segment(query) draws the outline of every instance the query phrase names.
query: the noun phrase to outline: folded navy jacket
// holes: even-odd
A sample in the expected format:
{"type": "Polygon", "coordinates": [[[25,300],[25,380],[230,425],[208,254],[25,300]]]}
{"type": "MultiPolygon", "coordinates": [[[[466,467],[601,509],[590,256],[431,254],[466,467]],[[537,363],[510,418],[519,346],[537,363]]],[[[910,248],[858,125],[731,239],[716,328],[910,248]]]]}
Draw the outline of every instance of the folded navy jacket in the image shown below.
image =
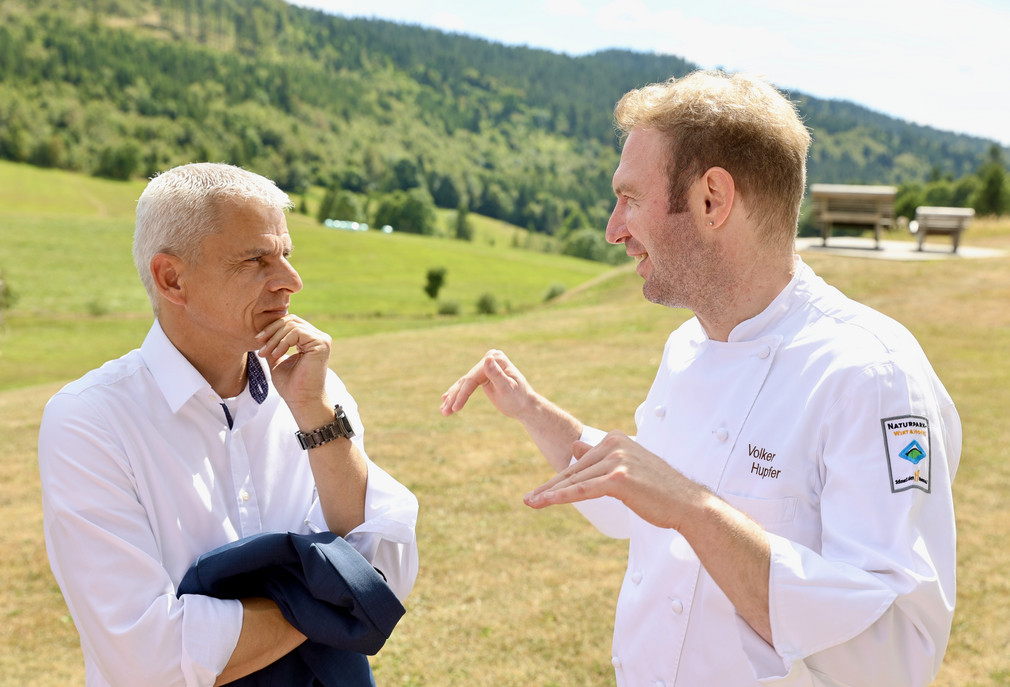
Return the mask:
{"type": "Polygon", "coordinates": [[[303,535],[290,533],[261,533],[228,544],[200,556],[189,569],[180,583],[176,594],[197,594],[226,599],[265,597],[277,602],[285,618],[308,638],[299,648],[274,663],[231,684],[242,687],[354,687],[375,685],[366,654],[375,654],[381,648],[405,610],[384,579],[351,545],[332,532],[303,535]]]}

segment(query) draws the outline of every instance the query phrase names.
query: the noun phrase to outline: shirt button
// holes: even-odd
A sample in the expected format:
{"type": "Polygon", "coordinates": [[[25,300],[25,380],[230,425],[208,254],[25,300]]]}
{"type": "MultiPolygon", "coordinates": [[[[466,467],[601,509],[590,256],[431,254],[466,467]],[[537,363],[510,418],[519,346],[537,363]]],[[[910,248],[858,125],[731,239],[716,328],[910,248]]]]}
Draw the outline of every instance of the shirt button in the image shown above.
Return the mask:
{"type": "Polygon", "coordinates": [[[240,495],[241,499],[244,501],[249,501],[251,497],[248,491],[242,491],[240,495]]]}
{"type": "Polygon", "coordinates": [[[683,612],[684,608],[682,601],[679,599],[674,599],[671,604],[671,607],[674,613],[679,615],[683,612]]]}
{"type": "Polygon", "coordinates": [[[661,419],[665,417],[666,413],[666,407],[663,405],[659,405],[654,408],[654,413],[656,417],[661,419]]]}
{"type": "Polygon", "coordinates": [[[759,350],[758,356],[762,359],[766,359],[770,356],[771,352],[771,348],[768,346],[764,346],[759,350]]]}
{"type": "Polygon", "coordinates": [[[620,668],[622,664],[620,658],[616,656],[613,656],[611,662],[613,667],[616,668],[620,668]]]}
{"type": "Polygon", "coordinates": [[[725,442],[729,438],[729,434],[728,430],[724,427],[719,427],[715,432],[716,438],[721,442],[725,442]]]}
{"type": "Polygon", "coordinates": [[[631,579],[633,584],[637,585],[641,583],[643,577],[641,572],[636,571],[632,574],[631,579]]]}
{"type": "Polygon", "coordinates": [[[653,683],[653,687],[665,687],[665,682],[661,680],[658,680],[653,683]]]}

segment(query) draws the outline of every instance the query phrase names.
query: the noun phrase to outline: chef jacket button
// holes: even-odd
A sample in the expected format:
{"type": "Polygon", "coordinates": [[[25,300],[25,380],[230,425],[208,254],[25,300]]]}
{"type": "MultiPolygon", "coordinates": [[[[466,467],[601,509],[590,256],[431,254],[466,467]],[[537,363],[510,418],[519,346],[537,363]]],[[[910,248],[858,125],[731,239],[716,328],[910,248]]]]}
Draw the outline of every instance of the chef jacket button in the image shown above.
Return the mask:
{"type": "Polygon", "coordinates": [[[638,585],[642,580],[642,572],[637,571],[632,574],[631,579],[634,585],[638,585]]]}
{"type": "Polygon", "coordinates": [[[671,604],[671,607],[674,613],[678,615],[682,613],[684,609],[683,602],[679,599],[674,599],[671,604]]]}
{"type": "Polygon", "coordinates": [[[663,405],[657,405],[654,409],[654,413],[656,417],[661,419],[665,417],[666,413],[666,407],[663,405]]]}
{"type": "Polygon", "coordinates": [[[613,656],[611,661],[612,665],[615,669],[621,667],[621,661],[619,657],[617,656],[613,656]]]}
{"type": "Polygon", "coordinates": [[[715,432],[716,438],[721,442],[725,442],[729,437],[729,433],[726,427],[719,427],[715,432]]]}
{"type": "Polygon", "coordinates": [[[771,352],[771,348],[768,346],[764,346],[759,350],[758,356],[762,359],[766,359],[770,356],[771,352]]]}
{"type": "Polygon", "coordinates": [[[653,684],[654,687],[665,687],[665,682],[661,680],[656,680],[653,684]]]}
{"type": "Polygon", "coordinates": [[[241,499],[244,501],[249,501],[251,497],[248,491],[242,491],[240,494],[241,499]]]}

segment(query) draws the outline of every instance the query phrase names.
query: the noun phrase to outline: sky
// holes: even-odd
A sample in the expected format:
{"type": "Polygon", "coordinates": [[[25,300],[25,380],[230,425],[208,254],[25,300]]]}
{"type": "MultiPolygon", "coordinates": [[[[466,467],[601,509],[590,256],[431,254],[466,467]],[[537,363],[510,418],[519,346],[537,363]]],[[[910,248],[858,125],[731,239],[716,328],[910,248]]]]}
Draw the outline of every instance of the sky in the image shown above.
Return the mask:
{"type": "Polygon", "coordinates": [[[947,131],[980,136],[1010,147],[1010,0],[848,0],[839,3],[814,0],[406,0],[293,0],[293,4],[320,9],[343,16],[378,18],[578,56],[610,48],[675,55],[704,67],[757,73],[778,86],[821,98],[848,100],[893,117],[947,131]]]}

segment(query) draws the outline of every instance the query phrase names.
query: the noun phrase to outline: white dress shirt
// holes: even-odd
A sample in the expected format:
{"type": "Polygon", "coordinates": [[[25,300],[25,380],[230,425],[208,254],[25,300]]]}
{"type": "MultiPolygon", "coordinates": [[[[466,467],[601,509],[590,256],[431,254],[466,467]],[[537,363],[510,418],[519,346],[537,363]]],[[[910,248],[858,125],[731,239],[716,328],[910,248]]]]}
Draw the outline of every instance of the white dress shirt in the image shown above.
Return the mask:
{"type": "MultiPolygon", "coordinates": [[[[774,647],[769,646],[740,618],[680,533],[648,525],[617,500],[606,498],[577,505],[606,535],[630,538],[628,566],[617,607],[612,660],[620,687],[696,687],[700,685],[851,685],[887,687],[927,685],[938,671],[949,637],[955,597],[955,530],[951,483],[960,457],[961,425],[952,402],[913,337],[898,323],[841,295],[798,260],[796,277],[762,314],[735,327],[727,343],[709,339],[695,318],[670,335],[654,385],[636,414],[638,442],[751,517],[767,530],[771,545],[769,600],[774,647]]],[[[587,427],[583,439],[596,444],[603,433],[587,427]]]]}
{"type": "MultiPolygon", "coordinates": [[[[259,405],[247,389],[229,403],[234,425],[230,427],[219,396],[172,344],[156,321],[141,347],[64,387],[47,403],[40,429],[39,452],[46,544],[51,566],[81,637],[88,685],[212,685],[236,646],[242,622],[241,602],[193,595],[176,598],[176,586],[196,557],[228,542],[265,531],[305,533],[326,530],[307,454],[294,437],[298,425],[274,388],[259,405]]],[[[418,567],[415,531],[417,500],[408,490],[366,457],[368,472],[364,522],[344,538],[385,575],[397,596],[403,600],[412,588],[418,567]]],[[[353,440],[363,452],[363,430],[356,404],[336,375],[329,371],[326,388],[331,400],[342,405],[357,434],[353,440]]]]}

